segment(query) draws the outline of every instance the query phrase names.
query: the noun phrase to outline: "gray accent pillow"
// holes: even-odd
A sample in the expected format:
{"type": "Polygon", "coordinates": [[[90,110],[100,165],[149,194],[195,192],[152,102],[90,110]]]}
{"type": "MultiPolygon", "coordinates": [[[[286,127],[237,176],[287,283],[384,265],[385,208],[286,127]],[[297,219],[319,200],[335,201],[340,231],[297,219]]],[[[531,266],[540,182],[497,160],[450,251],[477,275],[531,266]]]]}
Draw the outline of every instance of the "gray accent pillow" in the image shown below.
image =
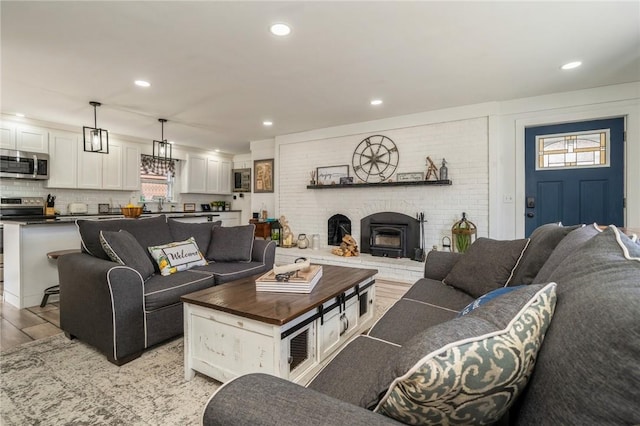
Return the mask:
{"type": "Polygon", "coordinates": [[[477,298],[497,288],[505,286],[509,281],[529,242],[529,239],[509,240],[495,240],[487,238],[478,238],[469,248],[462,257],[453,267],[442,282],[463,291],[472,296],[477,298]]]}
{"type": "Polygon", "coordinates": [[[199,248],[203,253],[207,252],[211,237],[213,227],[222,225],[222,221],[198,223],[187,223],[171,218],[167,220],[173,241],[184,241],[192,237],[194,238],[199,248]]]}
{"type": "MultiPolygon", "coordinates": [[[[114,231],[125,230],[131,233],[136,239],[142,247],[154,246],[168,243],[173,241],[169,228],[167,224],[165,215],[161,215],[156,217],[135,219],[92,220],[77,220],[76,223],[81,237],[82,249],[96,257],[108,260],[109,258],[101,246],[99,235],[100,231],[114,231]]],[[[152,261],[151,255],[147,253],[149,260],[152,261]]]]}
{"type": "Polygon", "coordinates": [[[395,378],[374,410],[407,424],[489,424],[502,418],[527,384],[536,362],[537,355],[553,316],[556,304],[555,283],[525,286],[495,299],[476,309],[467,315],[430,328],[416,336],[400,349],[398,356],[389,363],[395,364],[395,378]]]}
{"type": "Polygon", "coordinates": [[[535,283],[541,283],[548,282],[551,275],[555,270],[566,258],[568,256],[579,248],[583,244],[590,239],[601,232],[598,228],[596,224],[592,224],[581,227],[572,231],[558,244],[539,271],[534,280],[535,283]]]}
{"type": "Polygon", "coordinates": [[[154,265],[149,259],[145,250],[129,232],[121,230],[117,232],[113,231],[100,231],[99,236],[102,248],[112,261],[132,268],[139,272],[144,280],[154,274],[154,265]]]}
{"type": "Polygon", "coordinates": [[[253,244],[255,232],[255,224],[230,227],[214,227],[212,230],[212,237],[207,252],[206,259],[218,262],[233,262],[237,261],[248,262],[252,259],[253,244]]]}
{"type": "Polygon", "coordinates": [[[617,424],[640,424],[640,366],[640,247],[614,227],[610,227],[589,240],[565,259],[550,277],[557,282],[558,305],[553,321],[539,355],[537,364],[518,414],[519,424],[540,424],[542,414],[545,424],[556,425],[565,424],[588,425],[617,424]]]}
{"type": "Polygon", "coordinates": [[[530,243],[516,269],[512,278],[509,282],[509,285],[519,285],[532,283],[537,274],[554,249],[563,239],[568,234],[575,229],[579,228],[581,225],[565,227],[558,223],[551,223],[537,227],[530,236],[530,243]]]}

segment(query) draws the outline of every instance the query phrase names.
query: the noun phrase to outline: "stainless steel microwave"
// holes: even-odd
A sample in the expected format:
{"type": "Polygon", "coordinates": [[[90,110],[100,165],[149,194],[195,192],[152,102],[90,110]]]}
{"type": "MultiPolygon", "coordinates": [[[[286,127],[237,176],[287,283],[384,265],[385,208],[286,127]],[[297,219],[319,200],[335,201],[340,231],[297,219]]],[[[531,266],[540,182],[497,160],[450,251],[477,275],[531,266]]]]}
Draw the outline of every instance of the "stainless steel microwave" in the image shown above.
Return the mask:
{"type": "Polygon", "coordinates": [[[233,192],[251,192],[251,170],[249,167],[244,169],[234,169],[232,176],[233,192]]]}
{"type": "Polygon", "coordinates": [[[47,154],[13,150],[5,149],[0,149],[0,177],[5,178],[30,179],[35,180],[44,180],[49,179],[49,155],[47,154]]]}

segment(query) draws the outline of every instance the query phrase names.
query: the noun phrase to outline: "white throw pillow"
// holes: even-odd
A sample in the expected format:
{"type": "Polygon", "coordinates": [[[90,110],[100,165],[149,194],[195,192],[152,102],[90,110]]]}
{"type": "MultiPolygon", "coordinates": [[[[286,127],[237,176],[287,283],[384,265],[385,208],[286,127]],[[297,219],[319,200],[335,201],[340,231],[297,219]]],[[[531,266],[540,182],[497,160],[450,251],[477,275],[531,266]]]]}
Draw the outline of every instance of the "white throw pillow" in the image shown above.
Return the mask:
{"type": "Polygon", "coordinates": [[[187,270],[196,266],[200,266],[208,264],[198,247],[193,236],[185,241],[175,242],[163,245],[147,247],[149,251],[159,267],[161,274],[165,276],[181,271],[187,270]]]}

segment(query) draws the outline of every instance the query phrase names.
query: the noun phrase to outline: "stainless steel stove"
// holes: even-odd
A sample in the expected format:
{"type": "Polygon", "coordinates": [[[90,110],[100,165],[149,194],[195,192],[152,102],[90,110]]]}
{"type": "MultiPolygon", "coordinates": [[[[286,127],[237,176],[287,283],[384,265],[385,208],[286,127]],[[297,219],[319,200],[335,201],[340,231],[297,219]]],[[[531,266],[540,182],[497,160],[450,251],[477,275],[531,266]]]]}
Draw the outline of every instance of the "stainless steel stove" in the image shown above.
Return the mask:
{"type": "Polygon", "coordinates": [[[26,219],[45,218],[45,202],[43,197],[2,197],[0,200],[0,220],[13,219],[26,219]]]}

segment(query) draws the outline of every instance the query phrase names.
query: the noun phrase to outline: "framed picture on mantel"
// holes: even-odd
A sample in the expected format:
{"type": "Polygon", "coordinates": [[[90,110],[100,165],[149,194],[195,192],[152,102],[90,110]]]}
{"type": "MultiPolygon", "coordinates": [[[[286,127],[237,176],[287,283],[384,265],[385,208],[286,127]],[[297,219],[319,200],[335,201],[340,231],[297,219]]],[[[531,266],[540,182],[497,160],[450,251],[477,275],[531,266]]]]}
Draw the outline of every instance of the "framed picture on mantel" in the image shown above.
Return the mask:
{"type": "Polygon", "coordinates": [[[342,178],[349,177],[349,165],[338,165],[340,166],[317,167],[317,171],[316,173],[318,185],[325,185],[340,184],[342,178]]]}
{"type": "Polygon", "coordinates": [[[274,160],[272,159],[254,160],[254,193],[274,193],[274,187],[273,182],[274,180],[274,174],[273,170],[274,160]]]}

